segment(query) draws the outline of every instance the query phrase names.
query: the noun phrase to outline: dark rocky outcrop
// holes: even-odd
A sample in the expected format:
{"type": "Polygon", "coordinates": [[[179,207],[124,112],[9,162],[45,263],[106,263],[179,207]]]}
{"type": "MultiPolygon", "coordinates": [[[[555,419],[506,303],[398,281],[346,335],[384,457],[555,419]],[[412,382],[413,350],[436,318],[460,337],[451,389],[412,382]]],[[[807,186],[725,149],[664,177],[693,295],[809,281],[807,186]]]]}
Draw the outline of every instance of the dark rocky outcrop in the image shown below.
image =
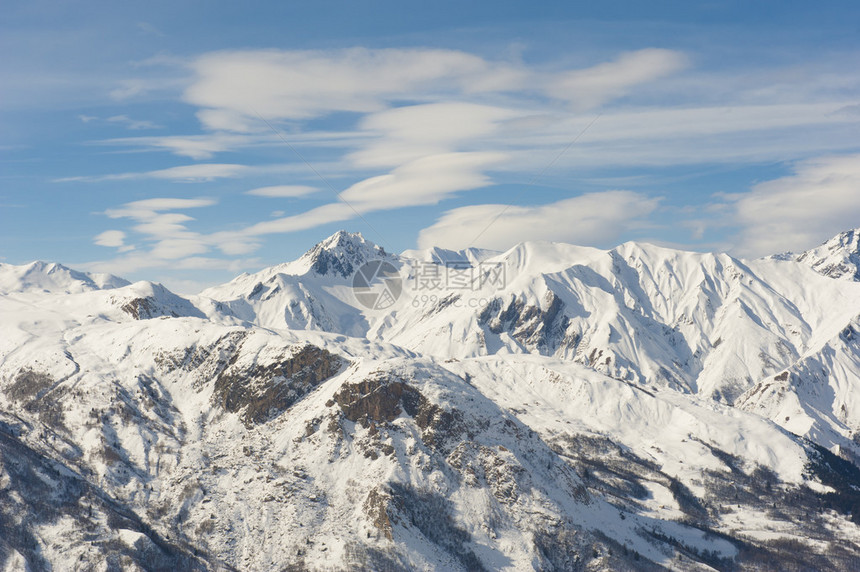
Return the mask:
{"type": "Polygon", "coordinates": [[[499,298],[493,299],[478,316],[479,323],[485,326],[494,334],[505,332],[528,348],[535,348],[545,354],[552,354],[566,337],[566,331],[569,325],[569,319],[564,312],[564,302],[552,292],[547,292],[544,302],[545,309],[535,305],[527,305],[524,300],[514,297],[506,304],[499,298]]]}
{"type": "Polygon", "coordinates": [[[312,271],[319,275],[336,275],[346,278],[354,274],[359,266],[372,259],[381,259],[388,256],[384,249],[367,241],[359,234],[340,231],[324,241],[320,242],[302,257],[308,260],[312,271]]]}
{"type": "Polygon", "coordinates": [[[345,363],[343,359],[325,350],[312,345],[306,345],[285,358],[266,365],[256,364],[243,368],[231,367],[225,370],[215,379],[213,400],[227,411],[240,413],[244,423],[249,426],[266,422],[276,417],[309,393],[321,383],[337,374],[345,363]]]}
{"type": "Polygon", "coordinates": [[[346,419],[367,427],[389,423],[404,413],[413,419],[415,423],[421,430],[422,440],[426,445],[444,450],[448,448],[448,443],[458,441],[459,437],[470,432],[460,410],[446,410],[431,402],[416,388],[401,380],[388,378],[374,378],[351,384],[345,384],[330,403],[338,405],[346,419]]]}
{"type": "MultiPolygon", "coordinates": [[[[122,305],[121,309],[136,320],[149,319],[162,315],[158,310],[158,306],[154,298],[148,297],[135,298],[122,305]]],[[[170,317],[176,317],[179,315],[174,312],[170,312],[170,317]]]]}

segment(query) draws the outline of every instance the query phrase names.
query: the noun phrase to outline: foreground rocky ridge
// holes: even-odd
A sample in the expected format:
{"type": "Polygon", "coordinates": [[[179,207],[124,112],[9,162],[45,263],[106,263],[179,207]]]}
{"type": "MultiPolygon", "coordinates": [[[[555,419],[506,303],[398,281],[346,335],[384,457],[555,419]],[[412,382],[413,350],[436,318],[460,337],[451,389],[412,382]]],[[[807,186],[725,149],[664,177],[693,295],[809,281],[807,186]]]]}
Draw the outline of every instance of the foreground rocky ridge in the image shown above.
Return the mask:
{"type": "Polygon", "coordinates": [[[338,233],[298,260],[208,291],[205,297],[182,298],[157,285],[66,274],[48,288],[28,270],[26,283],[8,277],[0,306],[5,331],[0,354],[0,568],[149,569],[462,569],[619,570],[677,569],[844,570],[860,563],[860,474],[852,445],[859,427],[854,402],[860,371],[859,283],[823,277],[796,261],[741,261],[722,255],[700,255],[629,244],[609,252],[558,245],[523,245],[508,252],[426,252],[427,261],[503,264],[507,281],[500,287],[443,292],[425,303],[410,285],[408,260],[384,252],[356,235],[338,233]],[[376,255],[400,267],[407,285],[398,306],[370,312],[349,295],[350,272],[376,255]],[[485,300],[474,307],[457,303],[472,296],[485,300]]]}

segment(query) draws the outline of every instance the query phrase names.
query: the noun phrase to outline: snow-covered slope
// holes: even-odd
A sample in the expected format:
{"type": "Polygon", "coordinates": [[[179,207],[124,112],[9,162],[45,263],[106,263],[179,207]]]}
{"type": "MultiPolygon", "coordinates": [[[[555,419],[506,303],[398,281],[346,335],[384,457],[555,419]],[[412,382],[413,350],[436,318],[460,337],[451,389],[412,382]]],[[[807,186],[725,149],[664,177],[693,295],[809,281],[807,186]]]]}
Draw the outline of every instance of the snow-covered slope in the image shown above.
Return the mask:
{"type": "Polygon", "coordinates": [[[195,297],[181,298],[159,284],[114,282],[116,288],[71,287],[65,278],[48,287],[17,269],[0,307],[0,569],[98,569],[527,570],[789,569],[844,570],[860,564],[860,470],[856,464],[860,373],[860,283],[831,279],[794,260],[741,261],[727,255],[688,253],[629,242],[609,251],[550,243],[524,243],[504,253],[431,249],[399,256],[386,253],[359,235],[338,233],[295,261],[238,278],[195,297]],[[370,307],[354,291],[356,271],[378,260],[396,269],[373,278],[397,294],[394,304],[370,307]]]}
{"type": "Polygon", "coordinates": [[[740,398],[737,406],[771,419],[796,434],[807,435],[816,442],[834,451],[841,452],[860,464],[860,368],[860,317],[855,317],[845,328],[819,348],[811,351],[782,372],[762,380],[740,398]]]}
{"type": "Polygon", "coordinates": [[[232,315],[251,323],[272,328],[311,329],[341,333],[353,336],[365,336],[369,324],[352,292],[352,278],[357,269],[370,260],[385,260],[397,262],[398,257],[389,254],[360,235],[340,231],[314,247],[296,261],[268,268],[253,274],[243,274],[226,284],[203,291],[200,296],[222,302],[232,315]]]}
{"type": "Polygon", "coordinates": [[[504,253],[473,251],[458,253],[436,249],[409,252],[412,257],[387,255],[358,235],[339,233],[315,247],[298,261],[268,269],[203,293],[226,304],[238,318],[270,328],[313,329],[385,341],[429,356],[464,358],[505,353],[535,353],[569,359],[616,378],[693,393],[729,404],[761,381],[778,374],[837,335],[860,310],[860,288],[857,283],[823,277],[807,265],[790,260],[739,260],[724,254],[702,254],[629,243],[608,251],[551,243],[524,243],[504,253]],[[404,284],[398,301],[385,311],[366,309],[355,297],[349,273],[313,270],[333,266],[355,270],[375,256],[398,268],[404,284]],[[469,287],[453,287],[445,281],[451,268],[465,268],[470,275],[469,287]],[[500,272],[502,280],[484,280],[489,272],[500,272]],[[441,277],[428,287],[427,275],[441,277]]]}
{"type": "Polygon", "coordinates": [[[821,274],[836,279],[860,281],[860,229],[852,229],[834,237],[815,248],[795,256],[791,253],[779,256],[783,258],[792,258],[797,261],[807,264],[821,274]]]}
{"type": "Polygon", "coordinates": [[[129,285],[128,281],[109,274],[89,273],[72,270],[59,264],[37,261],[29,264],[18,266],[0,263],[0,295],[5,295],[17,293],[44,293],[49,294],[74,293],[102,289],[109,289],[129,285]]]}

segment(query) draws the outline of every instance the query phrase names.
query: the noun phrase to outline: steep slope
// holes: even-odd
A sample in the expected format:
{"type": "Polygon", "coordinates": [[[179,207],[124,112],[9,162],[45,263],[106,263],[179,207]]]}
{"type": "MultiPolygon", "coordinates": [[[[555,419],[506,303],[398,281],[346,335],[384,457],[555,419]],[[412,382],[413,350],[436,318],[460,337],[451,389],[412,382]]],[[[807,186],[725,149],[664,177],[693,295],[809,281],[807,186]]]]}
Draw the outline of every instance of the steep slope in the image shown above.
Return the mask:
{"type": "Polygon", "coordinates": [[[505,252],[428,250],[392,256],[358,235],[338,233],[299,258],[185,299],[149,281],[104,290],[63,278],[45,291],[44,280],[14,279],[14,292],[0,297],[0,570],[75,562],[78,569],[154,569],[470,570],[851,569],[860,563],[860,469],[856,466],[860,368],[860,283],[829,278],[794,260],[742,261],[723,254],[700,254],[629,243],[608,251],[549,243],[525,243],[505,252]],[[369,305],[360,295],[378,287],[397,294],[390,305],[369,305]]]}
{"type": "Polygon", "coordinates": [[[789,258],[808,265],[821,274],[835,279],[860,281],[860,229],[854,229],[839,234],[815,248],[797,255],[790,253],[778,256],[778,258],[789,258]]]}
{"type": "MultiPolygon", "coordinates": [[[[16,473],[21,463],[34,464],[18,450],[26,448],[56,468],[63,483],[70,471],[100,490],[99,496],[122,506],[128,525],[109,519],[101,529],[85,523],[115,505],[62,514],[63,509],[39,504],[34,494],[0,502],[5,515],[25,510],[35,546],[16,543],[6,562],[59,559],[49,546],[70,545],[82,568],[98,566],[121,544],[127,561],[146,568],[184,558],[207,566],[259,570],[290,564],[315,569],[598,569],[639,568],[680,562],[689,569],[753,558],[781,558],[765,541],[744,540],[742,535],[756,535],[770,498],[762,491],[735,512],[731,536],[721,535],[720,488],[765,465],[774,501],[789,490],[802,497],[805,508],[823,499],[802,473],[810,454],[802,443],[755,416],[689,400],[676,392],[652,394],[566,361],[524,355],[515,360],[491,358],[446,363],[364,340],[317,332],[272,332],[183,317],[64,325],[53,337],[69,363],[39,362],[44,347],[22,347],[32,368],[0,364],[0,402],[14,446],[2,439],[4,480],[17,491],[34,483],[16,473]],[[101,539],[91,550],[75,534],[86,525],[101,539]],[[710,485],[694,485],[706,470],[710,485]]],[[[843,516],[813,520],[819,537],[827,538],[853,558],[840,530],[851,525],[843,516]]],[[[769,520],[783,535],[812,535],[793,515],[769,520]]],[[[81,504],[77,493],[64,503],[81,504]]]]}
{"type": "MultiPolygon", "coordinates": [[[[746,410],[756,412],[795,433],[809,437],[817,443],[856,462],[860,462],[860,403],[856,400],[860,392],[860,345],[857,340],[860,331],[855,306],[838,292],[807,279],[797,284],[821,289],[835,296],[834,301],[844,307],[844,312],[835,316],[828,324],[816,327],[806,350],[791,363],[787,364],[778,372],[766,376],[740,398],[737,405],[746,410]]],[[[788,254],[771,257],[776,261],[793,260],[808,266],[834,283],[843,282],[858,283],[860,263],[860,231],[850,230],[838,235],[815,248],[798,255],[788,254]]],[[[815,297],[809,294],[806,301],[815,297]]]]}
{"type": "Polygon", "coordinates": [[[550,243],[525,243],[498,255],[483,250],[457,253],[435,249],[411,252],[413,259],[386,254],[358,235],[339,233],[316,246],[298,261],[238,278],[229,284],[203,293],[224,302],[240,318],[270,328],[314,329],[381,340],[430,356],[463,358],[504,353],[536,353],[570,359],[616,378],[698,394],[730,404],[760,381],[777,374],[836,335],[853,315],[860,313],[860,290],[856,283],[826,279],[802,263],[786,260],[741,261],[724,254],[702,254],[629,243],[608,251],[550,243]],[[399,299],[388,310],[368,309],[357,300],[345,268],[356,269],[375,256],[398,269],[403,284],[399,299]],[[317,270],[341,269],[322,274],[317,270]]]}
{"type": "Polygon", "coordinates": [[[272,328],[309,329],[341,333],[353,336],[365,336],[369,326],[362,308],[351,292],[352,278],[358,268],[369,260],[385,260],[397,262],[397,257],[389,254],[360,235],[341,231],[315,246],[296,261],[268,268],[254,274],[243,274],[226,284],[205,290],[200,296],[220,301],[232,315],[251,323],[272,328]]]}
{"type": "Polygon", "coordinates": [[[808,436],[821,445],[846,455],[860,466],[860,374],[860,317],[855,317],[844,329],[818,349],[809,353],[781,372],[761,381],[739,399],[737,406],[770,419],[796,434],[808,436]]]}

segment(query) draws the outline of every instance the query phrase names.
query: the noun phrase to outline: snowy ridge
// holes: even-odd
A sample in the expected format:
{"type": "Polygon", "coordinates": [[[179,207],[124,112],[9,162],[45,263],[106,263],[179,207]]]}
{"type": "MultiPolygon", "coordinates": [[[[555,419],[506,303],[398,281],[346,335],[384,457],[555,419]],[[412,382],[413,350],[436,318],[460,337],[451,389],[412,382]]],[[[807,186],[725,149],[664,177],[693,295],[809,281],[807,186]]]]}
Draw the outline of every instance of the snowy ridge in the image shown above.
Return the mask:
{"type": "Polygon", "coordinates": [[[828,277],[845,280],[860,281],[860,229],[854,229],[839,234],[815,248],[795,256],[789,253],[781,256],[791,258],[809,265],[818,272],[828,277]]]}
{"type": "Polygon", "coordinates": [[[804,261],[771,259],[751,261],[629,243],[608,251],[551,243],[524,243],[504,253],[431,249],[392,256],[358,235],[340,232],[299,258],[183,299],[157,283],[100,280],[65,269],[0,267],[11,293],[0,297],[0,569],[40,569],[75,562],[80,569],[365,570],[438,570],[799,569],[844,570],[860,564],[860,417],[860,283],[821,275],[804,261]],[[400,270],[404,288],[394,306],[368,310],[352,292],[352,275],[364,263],[381,258],[400,270]],[[451,263],[472,268],[470,287],[424,290],[416,280],[451,263]],[[485,280],[492,269],[503,269],[504,282],[485,280]]]}
{"type": "Polygon", "coordinates": [[[79,272],[56,263],[37,261],[29,264],[18,266],[0,263],[0,295],[6,295],[16,293],[44,293],[49,294],[76,293],[93,290],[118,288],[130,284],[125,280],[109,274],[79,272]]]}
{"type": "MultiPolygon", "coordinates": [[[[609,251],[547,243],[527,243],[495,256],[474,257],[471,262],[503,265],[506,280],[503,288],[417,290],[415,271],[409,258],[388,255],[385,259],[401,269],[405,283],[403,296],[388,313],[369,312],[355,300],[346,277],[285,274],[286,265],[243,276],[227,285],[203,292],[229,306],[243,319],[269,328],[313,329],[383,340],[430,356],[461,358],[506,353],[537,353],[570,359],[617,378],[666,386],[731,403],[760,380],[781,371],[834,336],[860,308],[860,290],[856,286],[822,278],[803,265],[788,261],[741,261],[726,255],[690,253],[630,243],[609,251]]],[[[430,263],[464,262],[466,255],[429,250],[417,259],[430,263]]]]}

